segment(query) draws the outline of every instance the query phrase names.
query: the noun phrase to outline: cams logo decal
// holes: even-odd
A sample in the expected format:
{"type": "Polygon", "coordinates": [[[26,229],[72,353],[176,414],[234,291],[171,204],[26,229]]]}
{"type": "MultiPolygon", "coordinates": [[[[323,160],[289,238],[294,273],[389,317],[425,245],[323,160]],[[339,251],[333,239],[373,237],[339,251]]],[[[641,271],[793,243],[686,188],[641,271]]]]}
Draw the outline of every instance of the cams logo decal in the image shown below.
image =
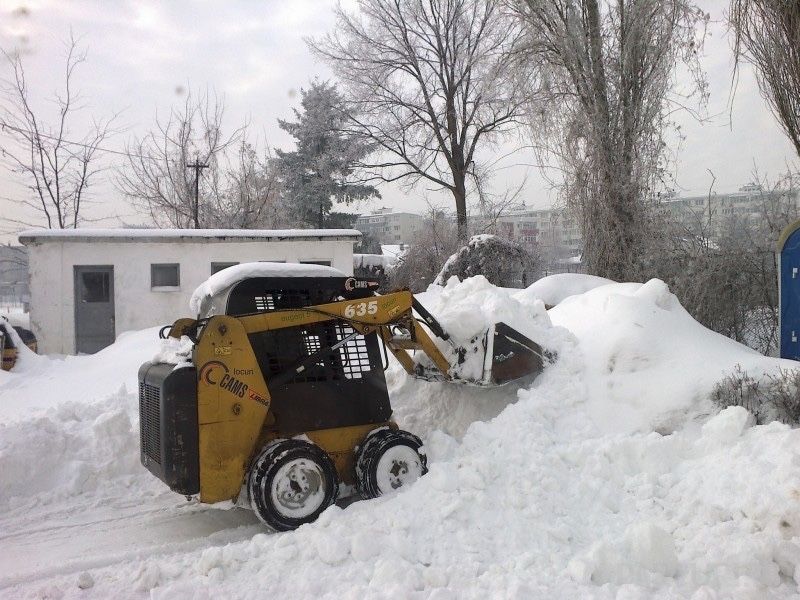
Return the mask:
{"type": "Polygon", "coordinates": [[[202,366],[199,373],[200,379],[210,385],[217,385],[219,382],[218,378],[220,373],[213,374],[213,370],[217,368],[227,374],[228,372],[228,367],[219,361],[209,361],[202,366]],[[214,376],[212,379],[212,373],[214,376]]]}
{"type": "Polygon", "coordinates": [[[375,288],[379,287],[379,283],[374,281],[360,280],[353,277],[345,279],[344,287],[346,291],[353,291],[357,289],[366,289],[375,288]]]}
{"type": "Polygon", "coordinates": [[[230,375],[228,367],[220,361],[209,361],[201,367],[199,374],[201,380],[210,385],[216,385],[242,399],[248,390],[248,385],[236,378],[230,375]]]}

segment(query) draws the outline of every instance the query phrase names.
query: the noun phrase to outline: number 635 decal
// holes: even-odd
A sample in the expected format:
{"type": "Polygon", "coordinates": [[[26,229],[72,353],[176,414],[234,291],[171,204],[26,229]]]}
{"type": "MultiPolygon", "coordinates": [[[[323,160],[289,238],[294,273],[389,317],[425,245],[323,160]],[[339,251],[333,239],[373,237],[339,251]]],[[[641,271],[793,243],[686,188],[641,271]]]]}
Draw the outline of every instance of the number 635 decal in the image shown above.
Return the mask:
{"type": "Polygon", "coordinates": [[[350,318],[357,316],[363,316],[367,314],[373,315],[377,313],[378,308],[377,301],[370,301],[368,302],[364,302],[353,304],[349,304],[345,307],[344,314],[345,317],[350,318]]]}

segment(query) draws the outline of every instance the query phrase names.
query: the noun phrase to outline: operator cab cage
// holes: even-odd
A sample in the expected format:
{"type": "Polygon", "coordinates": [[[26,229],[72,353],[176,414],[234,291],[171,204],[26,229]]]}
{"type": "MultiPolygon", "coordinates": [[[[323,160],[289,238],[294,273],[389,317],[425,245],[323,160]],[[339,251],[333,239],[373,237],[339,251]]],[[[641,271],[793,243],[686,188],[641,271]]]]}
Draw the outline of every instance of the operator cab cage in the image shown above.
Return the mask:
{"type": "MultiPolygon", "coordinates": [[[[384,367],[378,333],[374,332],[366,336],[359,334],[344,320],[333,319],[315,324],[252,332],[248,336],[271,396],[271,410],[284,431],[305,431],[385,422],[392,415],[384,374],[384,367]],[[286,375],[300,362],[318,352],[318,358],[299,373],[294,373],[287,380],[286,375]],[[354,336],[336,349],[330,349],[349,336],[354,336]]],[[[365,289],[346,285],[349,278],[336,269],[317,265],[291,265],[290,269],[277,269],[273,275],[242,278],[212,295],[207,306],[211,311],[224,307],[224,314],[236,317],[256,313],[292,310],[333,302],[345,298],[364,297],[365,289]]]]}

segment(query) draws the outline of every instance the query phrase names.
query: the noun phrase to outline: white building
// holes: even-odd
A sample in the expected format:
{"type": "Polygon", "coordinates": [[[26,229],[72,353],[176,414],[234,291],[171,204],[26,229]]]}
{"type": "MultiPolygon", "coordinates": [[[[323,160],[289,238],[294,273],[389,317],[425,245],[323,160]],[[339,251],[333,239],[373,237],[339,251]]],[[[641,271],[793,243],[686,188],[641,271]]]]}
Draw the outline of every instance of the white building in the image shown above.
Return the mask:
{"type": "Polygon", "coordinates": [[[358,216],[355,227],[364,234],[374,237],[381,244],[390,244],[395,245],[412,243],[415,233],[422,228],[424,217],[418,214],[403,212],[396,212],[391,208],[383,208],[374,210],[371,214],[358,216]]]}
{"type": "Polygon", "coordinates": [[[31,310],[31,326],[38,338],[40,351],[44,353],[63,353],[94,352],[112,343],[119,333],[173,322],[177,318],[189,315],[189,299],[195,288],[212,274],[233,264],[260,261],[308,263],[329,265],[349,275],[353,273],[353,247],[362,235],[356,230],[235,230],[75,229],[69,230],[40,230],[23,232],[18,238],[29,250],[31,310]]]}

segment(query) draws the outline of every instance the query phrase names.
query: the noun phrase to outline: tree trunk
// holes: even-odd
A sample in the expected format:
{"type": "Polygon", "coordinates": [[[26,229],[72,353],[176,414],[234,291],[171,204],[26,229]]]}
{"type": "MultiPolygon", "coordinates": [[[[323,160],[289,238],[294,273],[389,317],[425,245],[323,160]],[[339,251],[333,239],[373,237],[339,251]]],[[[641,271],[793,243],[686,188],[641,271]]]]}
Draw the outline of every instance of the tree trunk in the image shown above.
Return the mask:
{"type": "Polygon", "coordinates": [[[454,173],[454,186],[452,190],[456,206],[457,230],[458,240],[464,244],[468,241],[467,213],[466,206],[466,187],[465,176],[462,171],[461,173],[454,173]]]}

